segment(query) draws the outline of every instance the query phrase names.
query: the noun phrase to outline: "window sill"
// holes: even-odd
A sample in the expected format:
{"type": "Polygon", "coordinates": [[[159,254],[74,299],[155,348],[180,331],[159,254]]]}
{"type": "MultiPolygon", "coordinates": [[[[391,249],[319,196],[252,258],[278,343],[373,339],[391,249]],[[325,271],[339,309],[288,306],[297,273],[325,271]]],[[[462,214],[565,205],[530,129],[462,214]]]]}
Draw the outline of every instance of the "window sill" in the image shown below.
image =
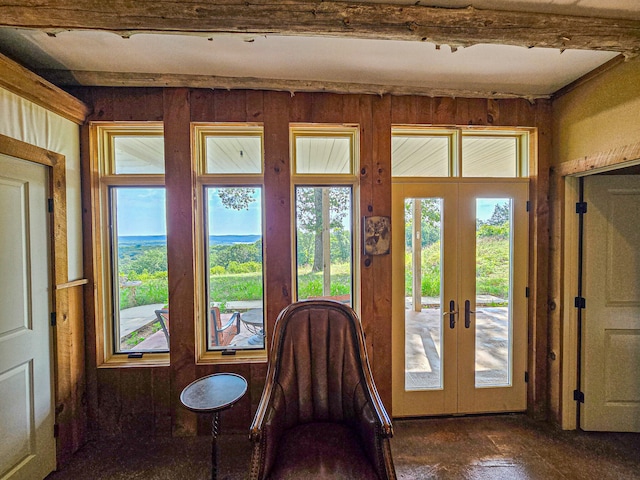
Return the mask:
{"type": "Polygon", "coordinates": [[[260,363],[267,363],[267,352],[263,348],[258,351],[242,350],[235,350],[233,354],[225,353],[223,355],[223,351],[210,351],[199,353],[196,364],[200,365],[221,364],[237,364],[260,363]]]}
{"type": "Polygon", "coordinates": [[[169,353],[145,353],[139,358],[131,358],[126,354],[115,354],[103,361],[97,368],[117,368],[140,367],[168,367],[170,364],[170,357],[169,353]]]}

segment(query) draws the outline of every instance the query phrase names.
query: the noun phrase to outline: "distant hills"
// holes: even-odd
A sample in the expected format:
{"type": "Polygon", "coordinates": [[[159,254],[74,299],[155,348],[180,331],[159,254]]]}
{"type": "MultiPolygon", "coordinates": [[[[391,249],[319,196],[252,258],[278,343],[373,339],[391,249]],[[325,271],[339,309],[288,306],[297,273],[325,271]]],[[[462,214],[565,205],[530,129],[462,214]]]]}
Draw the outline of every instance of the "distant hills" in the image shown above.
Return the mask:
{"type": "MultiPolygon", "coordinates": [[[[118,243],[121,245],[137,245],[144,246],[161,245],[166,243],[166,236],[162,235],[154,235],[152,236],[122,236],[118,237],[118,243]]],[[[261,239],[261,235],[213,235],[209,237],[210,245],[235,244],[240,243],[253,243],[261,239]]]]}

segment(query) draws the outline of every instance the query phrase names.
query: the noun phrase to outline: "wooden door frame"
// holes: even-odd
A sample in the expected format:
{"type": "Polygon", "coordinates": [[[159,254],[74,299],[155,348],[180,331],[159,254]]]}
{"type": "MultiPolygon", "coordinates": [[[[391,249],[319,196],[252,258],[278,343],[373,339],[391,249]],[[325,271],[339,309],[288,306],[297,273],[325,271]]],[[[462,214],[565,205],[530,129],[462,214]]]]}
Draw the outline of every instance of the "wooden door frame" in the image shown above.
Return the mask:
{"type": "Polygon", "coordinates": [[[81,397],[84,392],[85,376],[83,315],[77,312],[79,302],[81,309],[83,285],[87,283],[86,279],[68,282],[67,210],[66,197],[66,160],[64,155],[0,134],[0,154],[20,159],[47,167],[49,171],[49,194],[52,200],[50,249],[51,257],[52,306],[55,313],[55,327],[52,331],[53,339],[53,351],[51,357],[54,367],[53,379],[55,392],[56,457],[58,466],[67,462],[71,455],[84,441],[86,429],[86,414],[82,405],[81,397]]]}
{"type": "Polygon", "coordinates": [[[578,249],[578,217],[575,213],[575,205],[578,201],[579,190],[578,186],[580,177],[640,164],[640,142],[630,145],[567,162],[551,168],[551,207],[553,211],[551,225],[549,295],[549,370],[551,375],[550,396],[551,409],[555,416],[554,420],[560,424],[563,429],[572,430],[577,429],[577,404],[572,396],[577,384],[578,364],[578,354],[577,310],[574,306],[574,299],[577,293],[578,249]]]}

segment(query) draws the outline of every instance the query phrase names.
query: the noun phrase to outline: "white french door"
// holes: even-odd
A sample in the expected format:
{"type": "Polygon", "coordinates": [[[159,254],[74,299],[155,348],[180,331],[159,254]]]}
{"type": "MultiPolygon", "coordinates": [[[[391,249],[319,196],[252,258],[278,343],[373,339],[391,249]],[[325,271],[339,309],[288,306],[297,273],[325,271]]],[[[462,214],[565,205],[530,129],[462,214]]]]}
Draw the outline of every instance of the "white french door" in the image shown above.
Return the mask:
{"type": "Polygon", "coordinates": [[[456,180],[428,183],[396,182],[393,186],[393,379],[393,416],[409,416],[514,411],[526,409],[526,355],[527,301],[526,297],[528,220],[526,205],[528,194],[528,180],[474,181],[456,180]]]}

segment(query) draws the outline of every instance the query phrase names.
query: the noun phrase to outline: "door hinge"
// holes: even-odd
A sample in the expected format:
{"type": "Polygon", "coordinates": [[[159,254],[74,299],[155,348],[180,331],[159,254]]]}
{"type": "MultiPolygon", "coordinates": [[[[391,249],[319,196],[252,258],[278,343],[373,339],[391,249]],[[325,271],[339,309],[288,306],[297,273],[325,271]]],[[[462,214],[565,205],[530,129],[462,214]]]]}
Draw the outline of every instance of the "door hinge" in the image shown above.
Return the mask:
{"type": "Polygon", "coordinates": [[[526,201],[526,211],[529,212],[530,212],[530,206],[531,208],[530,201],[526,201]]]}
{"type": "Polygon", "coordinates": [[[579,214],[586,214],[587,212],[587,202],[577,202],[576,205],[576,213],[579,214]]]}
{"type": "Polygon", "coordinates": [[[56,326],[57,322],[56,317],[56,312],[51,312],[50,315],[50,322],[51,326],[56,326]]]}
{"type": "Polygon", "coordinates": [[[584,393],[580,391],[576,390],[574,390],[573,395],[574,401],[577,401],[581,403],[584,403],[585,399],[584,393]]]}
{"type": "Polygon", "coordinates": [[[53,426],[53,434],[54,438],[57,438],[59,435],[59,426],[56,422],[53,426]]]}
{"type": "Polygon", "coordinates": [[[527,370],[524,374],[524,379],[525,383],[528,383],[529,381],[529,374],[527,370]]]}
{"type": "Polygon", "coordinates": [[[585,309],[586,307],[586,299],[583,297],[575,297],[574,304],[575,304],[575,308],[585,309]]]}
{"type": "Polygon", "coordinates": [[[47,207],[48,213],[52,213],[54,208],[54,205],[53,198],[48,198],[47,203],[47,207]]]}
{"type": "Polygon", "coordinates": [[[530,294],[530,290],[529,287],[526,287],[525,290],[525,297],[528,298],[529,298],[530,294]]]}

